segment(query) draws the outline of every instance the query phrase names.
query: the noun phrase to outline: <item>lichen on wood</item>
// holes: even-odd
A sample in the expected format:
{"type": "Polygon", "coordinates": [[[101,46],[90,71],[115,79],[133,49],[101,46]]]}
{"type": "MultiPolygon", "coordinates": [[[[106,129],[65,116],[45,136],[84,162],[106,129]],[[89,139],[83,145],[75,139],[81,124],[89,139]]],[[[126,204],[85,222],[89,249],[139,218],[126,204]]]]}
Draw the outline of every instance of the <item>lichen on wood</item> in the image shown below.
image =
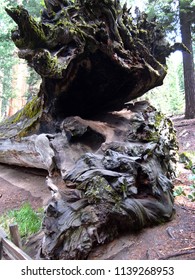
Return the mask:
{"type": "Polygon", "coordinates": [[[52,197],[46,208],[43,223],[44,238],[39,253],[39,258],[50,259],[86,259],[93,247],[108,242],[122,233],[136,230],[170,220],[174,213],[171,177],[174,176],[177,157],[177,143],[174,129],[170,120],[146,102],[130,103],[131,101],[142,95],[150,89],[161,85],[166,74],[166,57],[177,49],[187,50],[182,44],[171,45],[165,40],[163,31],[156,22],[150,22],[145,13],[137,12],[135,19],[125,4],[122,8],[119,1],[103,0],[78,0],[73,2],[66,0],[45,0],[46,8],[42,11],[40,23],[36,22],[22,6],[6,10],[19,26],[13,31],[12,38],[19,50],[19,57],[24,59],[40,74],[42,81],[38,95],[28,102],[22,110],[0,124],[0,162],[22,166],[42,168],[48,171],[47,184],[52,193],[52,197]]]}
{"type": "Polygon", "coordinates": [[[45,216],[43,220],[43,228],[45,237],[38,257],[49,259],[86,259],[88,255],[95,246],[111,241],[120,234],[139,230],[144,227],[158,224],[170,220],[174,214],[172,190],[173,186],[170,180],[174,174],[176,162],[177,144],[173,127],[169,120],[153,108],[146,102],[142,102],[120,112],[107,113],[96,120],[90,121],[75,117],[66,118],[63,123],[64,136],[57,139],[51,139],[51,145],[56,152],[56,163],[61,172],[61,179],[58,177],[48,178],[47,183],[53,194],[52,198],[45,211],[45,216]],[[87,133],[89,129],[94,132],[93,142],[88,141],[87,133]],[[64,150],[61,155],[61,148],[56,149],[57,145],[63,141],[64,150]],[[148,138],[147,134],[154,134],[153,141],[148,138]],[[68,141],[69,146],[65,145],[68,141]],[[97,140],[97,146],[94,145],[97,140]]]}
{"type": "Polygon", "coordinates": [[[41,97],[34,96],[24,107],[15,114],[9,118],[6,119],[0,123],[0,139],[3,139],[17,137],[21,137],[30,135],[37,131],[37,130],[39,126],[39,120],[42,114],[42,106],[43,106],[41,97]]]}
{"type": "Polygon", "coordinates": [[[166,74],[166,58],[174,49],[164,38],[163,32],[155,22],[150,22],[144,12],[134,19],[131,12],[124,4],[123,8],[118,1],[98,1],[94,0],[86,1],[58,1],[45,1],[46,7],[42,13],[41,20],[38,24],[22,6],[10,9],[6,9],[8,13],[18,24],[18,29],[13,32],[12,37],[19,50],[19,56],[27,61],[41,76],[43,80],[41,93],[44,97],[44,108],[53,119],[62,119],[67,116],[76,114],[85,117],[104,110],[122,108],[124,103],[140,96],[152,88],[161,85],[166,74]]]}

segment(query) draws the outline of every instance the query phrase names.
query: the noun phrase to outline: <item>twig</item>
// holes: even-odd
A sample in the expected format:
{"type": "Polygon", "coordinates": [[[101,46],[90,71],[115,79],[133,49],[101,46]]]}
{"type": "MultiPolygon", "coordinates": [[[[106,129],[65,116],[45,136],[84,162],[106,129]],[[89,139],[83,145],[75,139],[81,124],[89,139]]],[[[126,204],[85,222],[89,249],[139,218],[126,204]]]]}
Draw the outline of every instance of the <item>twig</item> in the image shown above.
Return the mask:
{"type": "Polygon", "coordinates": [[[193,211],[194,213],[195,209],[195,208],[186,207],[181,204],[178,204],[182,207],[181,208],[187,211],[193,211]]]}
{"type": "Polygon", "coordinates": [[[175,238],[171,231],[172,228],[168,227],[167,229],[166,227],[166,230],[169,236],[173,239],[175,239],[175,238]]]}
{"type": "Polygon", "coordinates": [[[174,127],[182,127],[186,126],[195,125],[195,122],[190,122],[192,123],[188,122],[190,123],[182,123],[182,122],[178,124],[174,123],[174,127]]]}
{"type": "Polygon", "coordinates": [[[193,248],[187,248],[182,250],[182,251],[174,253],[175,254],[171,254],[164,257],[159,258],[159,260],[166,260],[171,258],[180,256],[184,255],[191,254],[195,253],[195,247],[191,247],[193,248]]]}
{"type": "Polygon", "coordinates": [[[184,185],[185,185],[185,182],[177,178],[174,180],[175,185],[176,183],[180,183],[184,185]]]}

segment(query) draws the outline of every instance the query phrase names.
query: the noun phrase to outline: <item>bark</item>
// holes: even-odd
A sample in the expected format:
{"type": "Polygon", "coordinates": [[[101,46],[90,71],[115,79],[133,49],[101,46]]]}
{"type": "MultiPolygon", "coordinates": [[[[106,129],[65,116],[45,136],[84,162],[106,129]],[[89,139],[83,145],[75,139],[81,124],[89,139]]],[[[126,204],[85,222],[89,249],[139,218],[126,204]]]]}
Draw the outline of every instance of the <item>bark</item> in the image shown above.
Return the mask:
{"type": "Polygon", "coordinates": [[[10,99],[9,107],[8,112],[8,116],[11,116],[16,113],[19,109],[23,108],[26,103],[26,98],[25,96],[27,92],[27,85],[26,81],[27,77],[27,65],[23,63],[21,63],[14,65],[12,68],[12,87],[14,95],[14,97],[10,99]]]}
{"type": "Polygon", "coordinates": [[[12,38],[19,50],[19,56],[24,59],[42,76],[42,85],[38,96],[43,96],[44,101],[43,108],[48,117],[43,116],[41,121],[49,123],[52,132],[53,125],[52,120],[56,121],[72,115],[79,115],[83,117],[89,117],[97,112],[122,108],[124,103],[142,95],[150,89],[162,85],[166,72],[166,57],[179,46],[171,46],[164,40],[163,31],[159,29],[155,22],[150,23],[144,13],[134,21],[130,11],[125,6],[122,8],[114,1],[76,1],[74,5],[69,1],[45,1],[48,8],[42,12],[42,19],[39,24],[32,18],[24,8],[7,9],[8,14],[18,23],[18,30],[12,31],[12,38]]]}
{"type": "Polygon", "coordinates": [[[158,29],[157,24],[149,22],[145,14],[140,14],[135,21],[126,6],[120,7],[118,1],[95,0],[75,1],[74,5],[72,1],[47,0],[40,24],[36,22],[23,7],[6,10],[18,25],[18,29],[13,31],[12,38],[19,50],[19,56],[25,59],[42,76],[42,82],[38,96],[33,98],[25,107],[0,125],[0,162],[30,167],[36,167],[48,170],[47,184],[53,195],[46,209],[43,223],[44,237],[38,257],[48,259],[85,259],[94,246],[110,241],[122,232],[134,230],[169,220],[174,214],[171,177],[175,170],[177,146],[175,133],[171,122],[146,102],[125,105],[125,103],[142,95],[151,88],[161,85],[166,74],[166,57],[173,51],[179,48],[185,50],[184,46],[180,44],[170,46],[164,39],[162,31],[158,29]]]}
{"type": "Polygon", "coordinates": [[[174,130],[171,121],[157,111],[146,102],[142,102],[131,105],[121,111],[117,111],[98,115],[91,120],[84,119],[78,116],[68,117],[63,120],[60,132],[51,134],[42,134],[4,140],[0,141],[0,161],[6,163],[46,169],[49,173],[47,184],[52,193],[52,197],[46,208],[43,223],[44,236],[39,253],[38,258],[51,259],[86,259],[93,247],[112,240],[122,233],[138,230],[144,227],[166,222],[172,218],[174,211],[172,190],[173,186],[169,178],[175,175],[177,144],[174,130]]]}
{"type": "Polygon", "coordinates": [[[3,89],[3,73],[4,72],[0,71],[0,118],[1,120],[2,112],[2,103],[3,89]]]}
{"type": "MultiPolygon", "coordinates": [[[[195,79],[194,62],[193,55],[191,30],[192,20],[189,13],[184,11],[182,6],[180,6],[180,26],[183,44],[190,50],[190,53],[184,52],[183,53],[183,61],[184,77],[185,99],[185,115],[186,119],[190,119],[195,118],[195,79]]],[[[192,19],[195,20],[195,18],[192,19]]]]}
{"type": "Polygon", "coordinates": [[[59,176],[47,179],[47,184],[53,194],[52,198],[45,211],[45,216],[43,222],[43,229],[45,235],[38,258],[51,259],[86,259],[93,247],[112,240],[121,233],[133,231],[149,226],[170,220],[174,212],[172,190],[173,186],[169,178],[175,169],[175,156],[177,148],[172,123],[146,103],[138,103],[127,110],[103,115],[94,121],[85,120],[78,117],[66,118],[63,123],[65,137],[60,134],[51,139],[51,145],[55,151],[56,166],[61,170],[61,180],[59,176]],[[167,131],[166,136],[163,134],[167,131]]]}

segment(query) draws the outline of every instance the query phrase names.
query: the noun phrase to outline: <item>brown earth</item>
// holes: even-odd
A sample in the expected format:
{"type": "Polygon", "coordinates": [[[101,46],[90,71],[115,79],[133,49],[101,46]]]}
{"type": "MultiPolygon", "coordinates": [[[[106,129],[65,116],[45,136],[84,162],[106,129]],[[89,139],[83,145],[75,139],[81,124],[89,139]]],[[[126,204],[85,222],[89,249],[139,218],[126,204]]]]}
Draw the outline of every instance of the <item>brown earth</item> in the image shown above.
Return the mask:
{"type": "MultiPolygon", "coordinates": [[[[175,208],[176,212],[172,221],[152,228],[147,228],[138,233],[128,234],[122,236],[108,244],[100,246],[92,251],[88,259],[136,259],[140,260],[147,259],[195,259],[195,203],[190,201],[185,197],[181,196],[175,198],[175,208]]],[[[50,194],[45,184],[45,180],[46,172],[7,166],[5,165],[0,165],[0,215],[10,209],[19,208],[24,202],[28,201],[34,209],[41,207],[46,204],[50,194]]],[[[195,119],[191,120],[186,120],[181,116],[172,119],[176,128],[179,144],[180,152],[185,151],[195,151],[195,119]]],[[[189,178],[191,171],[184,168],[184,164],[178,163],[178,176],[174,181],[175,187],[182,186],[185,192],[188,193],[190,189],[189,187],[192,183],[189,178]]],[[[29,255],[35,257],[42,234],[40,233],[30,238],[26,246],[26,250],[29,255]]]]}
{"type": "Polygon", "coordinates": [[[184,117],[182,114],[181,116],[173,117],[172,120],[174,124],[175,128],[177,132],[177,137],[178,139],[180,152],[187,151],[194,151],[195,153],[195,119],[189,119],[191,120],[184,119],[184,117]]]}
{"type": "Polygon", "coordinates": [[[0,164],[0,215],[4,213],[8,210],[16,209],[20,208],[23,203],[29,202],[34,209],[42,207],[46,204],[48,199],[50,196],[50,192],[46,186],[45,182],[45,178],[47,175],[46,171],[38,170],[28,169],[0,164]]]}

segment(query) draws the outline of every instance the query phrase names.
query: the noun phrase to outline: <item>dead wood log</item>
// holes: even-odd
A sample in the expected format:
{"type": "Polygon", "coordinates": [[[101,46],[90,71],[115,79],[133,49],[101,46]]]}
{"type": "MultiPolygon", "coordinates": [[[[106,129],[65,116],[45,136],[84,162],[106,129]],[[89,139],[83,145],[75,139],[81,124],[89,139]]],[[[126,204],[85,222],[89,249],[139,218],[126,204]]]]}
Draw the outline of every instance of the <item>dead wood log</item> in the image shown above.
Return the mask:
{"type": "Polygon", "coordinates": [[[10,224],[9,227],[10,234],[11,240],[17,247],[21,249],[22,248],[21,239],[19,233],[18,226],[15,222],[15,224],[10,224]]]}
{"type": "Polygon", "coordinates": [[[195,254],[195,247],[191,247],[191,248],[182,249],[177,252],[175,252],[171,254],[169,254],[165,256],[159,258],[159,260],[165,260],[172,259],[185,255],[195,254]]]}
{"type": "Polygon", "coordinates": [[[171,122],[156,111],[146,103],[141,102],[126,110],[104,114],[92,121],[82,119],[78,117],[70,117],[63,120],[62,128],[70,146],[67,152],[64,144],[64,154],[59,152],[63,145],[57,145],[62,136],[58,135],[56,139],[51,140],[51,145],[57,153],[55,158],[58,169],[62,171],[60,176],[48,178],[47,183],[53,195],[51,200],[46,209],[43,224],[43,228],[45,236],[41,248],[39,257],[49,259],[85,259],[93,247],[112,240],[122,232],[134,231],[150,225],[156,224],[170,220],[174,212],[172,190],[173,186],[169,179],[175,170],[175,156],[177,149],[176,139],[171,122]],[[67,159],[68,153],[71,158],[67,159]],[[66,154],[66,160],[63,159],[66,154]]]}
{"type": "Polygon", "coordinates": [[[169,54],[177,49],[181,49],[181,44],[170,46],[164,38],[164,34],[156,22],[150,22],[145,13],[140,13],[138,17],[133,19],[130,9],[120,6],[119,1],[91,0],[83,1],[45,1],[46,7],[42,13],[41,21],[37,23],[22,6],[6,9],[7,12],[19,26],[12,33],[12,38],[19,51],[19,56],[27,61],[43,78],[38,100],[29,103],[25,109],[12,120],[11,127],[0,125],[1,137],[7,137],[8,130],[15,134],[29,135],[32,131],[39,133],[54,133],[57,129],[56,121],[62,121],[66,116],[78,115],[82,117],[91,117],[96,112],[122,109],[125,102],[132,100],[142,95],[150,89],[162,85],[166,72],[166,58],[169,54]],[[33,122],[28,123],[24,122],[24,115],[33,122]],[[23,125],[16,126],[16,122],[23,125]]]}
{"type": "Polygon", "coordinates": [[[19,139],[3,139],[5,140],[0,139],[0,162],[2,163],[27,167],[37,168],[44,169],[50,171],[53,167],[54,163],[53,162],[54,151],[50,148],[48,139],[46,134],[39,135],[34,135],[27,137],[19,139]]]}
{"type": "Polygon", "coordinates": [[[38,257],[48,259],[85,259],[93,247],[113,239],[122,232],[138,229],[169,220],[174,213],[171,177],[174,173],[176,161],[177,142],[171,121],[157,111],[146,102],[124,105],[125,103],[142,95],[151,88],[161,85],[166,74],[166,57],[173,51],[183,46],[179,45],[170,46],[164,39],[163,32],[155,22],[149,22],[144,13],[133,19],[131,12],[125,7],[121,7],[118,1],[104,0],[65,1],[59,0],[45,0],[46,8],[42,13],[41,21],[37,23],[22,6],[5,10],[19,26],[12,33],[12,38],[19,50],[19,56],[27,61],[41,76],[42,82],[38,96],[33,98],[22,110],[0,124],[0,162],[30,167],[36,167],[48,170],[49,174],[47,183],[53,195],[46,209],[43,223],[44,237],[38,257]]]}

